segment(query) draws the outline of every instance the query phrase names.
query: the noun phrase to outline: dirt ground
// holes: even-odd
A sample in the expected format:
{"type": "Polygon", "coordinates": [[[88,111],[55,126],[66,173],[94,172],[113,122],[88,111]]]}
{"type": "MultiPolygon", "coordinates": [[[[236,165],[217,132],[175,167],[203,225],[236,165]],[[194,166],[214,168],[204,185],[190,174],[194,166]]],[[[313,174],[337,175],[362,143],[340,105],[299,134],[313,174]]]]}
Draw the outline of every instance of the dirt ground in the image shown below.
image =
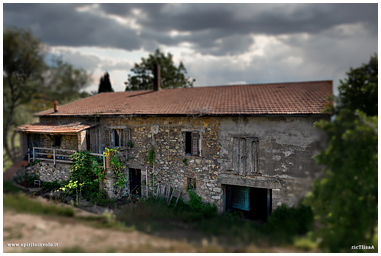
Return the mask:
{"type": "MultiPolygon", "coordinates": [[[[3,214],[3,252],[33,252],[37,251],[58,252],[74,251],[85,252],[123,252],[134,251],[138,252],[151,251],[170,251],[175,248],[179,250],[183,249],[187,252],[192,252],[193,245],[186,242],[168,239],[142,233],[142,232],[131,230],[130,232],[113,230],[114,229],[97,228],[84,224],[74,218],[65,217],[32,215],[23,213],[16,213],[11,211],[5,210],[3,214]],[[40,243],[51,244],[54,246],[48,247],[29,247],[33,243],[37,244],[40,243]],[[18,247],[14,247],[10,244],[18,245],[18,247]]],[[[95,214],[74,207],[77,216],[90,216],[95,214]]],[[[49,203],[46,199],[40,198],[34,199],[45,203],[49,203]]],[[[68,204],[64,207],[71,207],[68,204]]]]}
{"type": "MultiPolygon", "coordinates": [[[[27,252],[139,252],[184,252],[188,253],[203,252],[296,252],[285,248],[257,248],[253,246],[238,249],[234,248],[228,248],[218,243],[213,239],[202,238],[202,233],[190,230],[185,230],[181,227],[177,230],[169,230],[153,235],[137,231],[132,228],[129,230],[119,231],[114,228],[100,228],[92,226],[83,222],[77,218],[39,215],[34,215],[23,213],[16,213],[9,210],[4,210],[3,215],[3,253],[18,252],[18,253],[27,252]],[[49,247],[32,247],[33,242],[35,244],[43,243],[53,245],[49,247]]],[[[66,207],[72,207],[75,211],[75,216],[95,216],[95,214],[66,204],[60,204],[66,207]]],[[[33,199],[48,204],[52,203],[49,200],[39,197],[33,199]]],[[[95,211],[96,213],[105,209],[99,209],[95,211]]]]}

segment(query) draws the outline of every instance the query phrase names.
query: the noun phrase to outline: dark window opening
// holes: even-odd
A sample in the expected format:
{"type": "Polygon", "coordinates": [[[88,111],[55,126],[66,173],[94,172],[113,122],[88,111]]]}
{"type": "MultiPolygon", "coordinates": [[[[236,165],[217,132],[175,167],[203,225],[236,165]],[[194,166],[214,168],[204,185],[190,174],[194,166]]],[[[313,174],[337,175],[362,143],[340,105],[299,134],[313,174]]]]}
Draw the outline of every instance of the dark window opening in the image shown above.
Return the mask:
{"type": "Polygon", "coordinates": [[[187,180],[187,189],[195,190],[196,188],[196,178],[192,178],[188,177],[187,180]]]}
{"type": "Polygon", "coordinates": [[[192,135],[191,137],[192,133],[190,132],[186,132],[185,135],[185,152],[187,155],[191,155],[192,149],[192,145],[191,141],[192,135]]]}
{"type": "Polygon", "coordinates": [[[197,132],[185,132],[185,151],[186,155],[198,156],[199,154],[199,133],[197,132]]]}
{"type": "Polygon", "coordinates": [[[267,217],[271,214],[272,202],[272,189],[256,188],[238,186],[226,185],[226,197],[225,201],[226,205],[226,212],[239,212],[246,218],[251,220],[262,221],[267,221],[267,217]]]}
{"type": "Polygon", "coordinates": [[[138,169],[129,168],[129,172],[130,190],[130,194],[133,195],[141,195],[141,171],[142,170],[138,169]]]}
{"type": "Polygon", "coordinates": [[[115,137],[114,138],[115,146],[120,146],[120,142],[119,135],[120,130],[114,130],[114,135],[115,137]]]}
{"type": "Polygon", "coordinates": [[[86,150],[89,151],[91,150],[90,139],[90,133],[88,129],[86,132],[86,150]]]}
{"type": "Polygon", "coordinates": [[[55,137],[54,135],[53,144],[54,142],[53,146],[56,147],[60,147],[61,145],[62,135],[56,135],[55,137]]]}

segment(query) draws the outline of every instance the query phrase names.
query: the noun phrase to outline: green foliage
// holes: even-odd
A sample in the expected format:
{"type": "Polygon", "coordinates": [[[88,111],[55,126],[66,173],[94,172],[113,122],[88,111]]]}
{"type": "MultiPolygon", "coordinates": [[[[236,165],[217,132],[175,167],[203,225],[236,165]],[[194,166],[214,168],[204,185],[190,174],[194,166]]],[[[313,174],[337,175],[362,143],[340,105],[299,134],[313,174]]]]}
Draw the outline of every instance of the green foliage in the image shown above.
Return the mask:
{"type": "Polygon", "coordinates": [[[17,133],[12,128],[33,121],[33,113],[53,107],[53,101],[60,98],[60,105],[77,99],[89,96],[90,95],[82,90],[89,82],[91,77],[82,69],[76,69],[71,65],[56,57],[51,60],[48,64],[44,62],[44,44],[29,31],[12,27],[4,29],[3,36],[3,120],[4,118],[3,126],[4,138],[10,138],[3,141],[3,146],[8,157],[14,162],[19,159],[18,152],[14,141],[17,133]]]}
{"type": "Polygon", "coordinates": [[[184,165],[187,166],[188,166],[188,163],[187,158],[184,158],[183,161],[184,165]]]}
{"type": "Polygon", "coordinates": [[[130,69],[133,75],[128,75],[128,81],[124,83],[128,86],[126,86],[126,91],[145,90],[153,90],[153,77],[152,73],[154,64],[156,63],[160,64],[161,74],[161,88],[183,88],[192,87],[195,80],[191,78],[186,76],[187,72],[185,67],[181,61],[178,67],[176,67],[173,61],[173,56],[169,53],[166,55],[157,49],[154,54],[150,54],[148,58],[142,58],[139,64],[135,63],[134,68],[130,69]]]}
{"type": "Polygon", "coordinates": [[[282,231],[288,234],[304,234],[311,230],[313,221],[313,215],[311,207],[301,204],[296,208],[290,208],[283,204],[274,211],[271,214],[268,219],[268,223],[275,228],[280,231],[282,231]]]}
{"type": "Polygon", "coordinates": [[[80,193],[82,197],[89,199],[96,197],[99,192],[99,184],[103,179],[105,175],[101,164],[97,160],[95,156],[91,156],[90,152],[84,151],[82,152],[75,152],[70,156],[73,162],[71,168],[71,180],[66,184],[59,189],[63,191],[68,194],[75,194],[78,196],[80,193]]]}
{"type": "Polygon", "coordinates": [[[371,244],[376,236],[375,228],[377,227],[378,215],[378,185],[377,181],[378,173],[378,102],[377,98],[378,88],[378,58],[376,54],[370,58],[370,62],[348,72],[348,78],[340,82],[338,102],[333,112],[336,116],[332,122],[322,121],[315,123],[315,127],[322,129],[327,135],[327,149],[319,153],[316,157],[317,163],[324,166],[324,175],[314,183],[312,194],[308,197],[307,201],[312,207],[315,217],[320,224],[320,229],[315,233],[322,241],[321,246],[334,252],[351,251],[351,246],[358,244],[371,244]]]}
{"type": "Polygon", "coordinates": [[[101,77],[99,86],[98,91],[98,93],[107,92],[114,92],[114,91],[111,84],[108,72],[107,72],[101,77]]]}
{"type": "Polygon", "coordinates": [[[316,156],[317,163],[325,166],[324,172],[325,176],[315,182],[312,195],[309,200],[315,215],[323,227],[317,234],[323,239],[322,245],[327,247],[332,251],[349,251],[352,245],[361,244],[365,245],[371,243],[374,236],[378,217],[378,184],[377,180],[378,174],[378,117],[368,117],[364,114],[358,112],[354,113],[348,109],[342,109],[333,122],[320,121],[314,125],[326,132],[328,137],[328,148],[316,156]]]}
{"type": "Polygon", "coordinates": [[[114,203],[114,201],[108,197],[107,193],[104,191],[99,191],[96,195],[90,198],[90,203],[93,204],[103,206],[109,206],[109,205],[114,203]]]}
{"type": "MultiPolygon", "coordinates": [[[[62,59],[58,57],[53,57],[50,64],[49,69],[45,71],[44,76],[45,77],[42,89],[44,93],[43,95],[35,95],[34,98],[37,106],[41,103],[48,107],[52,107],[53,100],[59,99],[59,104],[63,104],[67,103],[83,98],[90,96],[87,92],[83,91],[89,84],[91,80],[91,75],[87,73],[84,69],[76,69],[70,64],[66,62],[62,59]],[[50,102],[49,106],[46,105],[50,102]]],[[[37,108],[36,111],[40,111],[37,108]]]]}
{"type": "Polygon", "coordinates": [[[148,154],[147,161],[147,162],[152,168],[153,164],[155,157],[155,150],[153,149],[151,149],[148,154]]]}
{"type": "Polygon", "coordinates": [[[16,126],[23,124],[27,118],[20,117],[26,112],[19,112],[23,104],[27,104],[31,99],[33,94],[39,90],[36,86],[41,79],[40,75],[44,67],[43,56],[42,52],[43,48],[42,42],[28,31],[15,28],[6,28],[3,33],[3,120],[4,118],[3,127],[4,137],[3,144],[5,151],[12,161],[15,162],[17,158],[14,143],[14,139],[15,133],[11,129],[16,126]],[[10,145],[8,140],[9,136],[12,139],[10,145]]]}
{"type": "Polygon", "coordinates": [[[127,145],[129,148],[133,148],[134,147],[134,143],[132,141],[128,141],[127,145]]]}
{"type": "Polygon", "coordinates": [[[39,179],[38,175],[34,173],[26,173],[24,174],[15,176],[13,179],[13,181],[19,184],[24,186],[25,184],[28,187],[32,187],[34,184],[34,180],[35,180],[39,179]]]}
{"type": "Polygon", "coordinates": [[[52,182],[43,182],[42,187],[42,191],[46,192],[51,191],[55,191],[62,187],[64,184],[65,186],[64,182],[60,183],[59,184],[56,180],[52,182]]]}
{"type": "Polygon", "coordinates": [[[111,154],[112,154],[111,159],[111,164],[113,167],[114,173],[116,177],[116,182],[113,184],[119,189],[120,189],[125,186],[127,179],[127,177],[125,173],[124,174],[125,166],[122,162],[121,163],[118,157],[118,152],[119,154],[118,148],[112,149],[110,149],[106,147],[104,153],[105,157],[107,157],[111,154]]]}
{"type": "MultiPolygon", "coordinates": [[[[167,231],[173,229],[178,230],[180,226],[185,228],[181,230],[186,234],[188,229],[193,232],[203,232],[199,235],[205,238],[210,237],[223,238],[221,242],[233,246],[248,244],[253,245],[280,246],[284,244],[293,244],[295,239],[299,235],[295,233],[298,229],[294,228],[292,232],[287,232],[286,227],[281,225],[273,225],[269,223],[258,223],[242,219],[240,215],[235,213],[217,214],[216,208],[207,204],[201,207],[200,197],[192,196],[194,203],[191,205],[180,200],[176,207],[168,207],[164,199],[154,200],[156,199],[141,200],[124,208],[117,213],[117,220],[121,221],[127,225],[132,225],[138,230],[151,233],[154,232],[167,231]]],[[[302,210],[298,210],[292,214],[287,214],[296,220],[300,212],[304,220],[309,219],[311,224],[311,213],[308,214],[302,210]]],[[[298,220],[298,225],[303,226],[302,220],[298,220]]],[[[275,223],[281,218],[277,217],[275,223]]]]}
{"type": "Polygon", "coordinates": [[[202,202],[202,198],[194,191],[190,190],[188,190],[189,200],[188,204],[185,204],[180,200],[177,207],[182,211],[186,211],[192,213],[189,215],[191,219],[195,220],[205,218],[209,218],[213,217],[217,215],[217,208],[216,206],[209,203],[206,203],[202,202]]]}
{"type": "Polygon", "coordinates": [[[3,192],[6,193],[18,193],[20,191],[18,187],[14,186],[13,182],[5,180],[4,182],[3,180],[3,192]]]}
{"type": "Polygon", "coordinates": [[[31,166],[37,165],[42,166],[41,162],[38,160],[36,159],[29,163],[30,167],[31,166]]]}
{"type": "Polygon", "coordinates": [[[373,116],[378,114],[378,56],[376,52],[374,55],[370,57],[369,63],[364,64],[360,67],[355,69],[351,68],[347,75],[348,76],[344,81],[340,80],[339,93],[339,103],[336,109],[338,111],[343,108],[348,108],[353,112],[357,110],[364,112],[367,116],[373,116]]]}
{"type": "Polygon", "coordinates": [[[18,212],[24,212],[34,214],[51,215],[66,216],[70,216],[70,217],[75,215],[74,210],[68,207],[61,207],[53,205],[47,205],[42,203],[38,201],[34,201],[20,193],[15,195],[5,194],[3,198],[3,203],[4,209],[10,209],[14,210],[18,212]]]}

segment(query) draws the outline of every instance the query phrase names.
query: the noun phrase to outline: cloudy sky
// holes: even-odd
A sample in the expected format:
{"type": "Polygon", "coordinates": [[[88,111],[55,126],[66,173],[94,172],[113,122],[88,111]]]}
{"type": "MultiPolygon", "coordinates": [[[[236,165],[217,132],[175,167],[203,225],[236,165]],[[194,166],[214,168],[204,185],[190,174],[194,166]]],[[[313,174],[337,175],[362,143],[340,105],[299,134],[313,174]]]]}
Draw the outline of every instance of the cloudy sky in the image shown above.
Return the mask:
{"type": "Polygon", "coordinates": [[[3,5],[3,29],[12,26],[29,29],[38,37],[49,46],[49,53],[61,55],[64,60],[79,68],[83,68],[93,74],[93,83],[85,90],[90,91],[97,90],[101,75],[108,70],[115,91],[124,91],[128,74],[134,63],[138,62],[158,48],[164,52],[171,52],[176,63],[183,62],[190,76],[196,79],[195,86],[206,86],[236,84],[321,80],[332,79],[336,88],[339,80],[345,78],[345,73],[352,67],[357,67],[367,62],[372,54],[378,51],[378,4],[258,4],[254,3],[242,4],[95,4],[18,4],[8,3],[3,5]]]}

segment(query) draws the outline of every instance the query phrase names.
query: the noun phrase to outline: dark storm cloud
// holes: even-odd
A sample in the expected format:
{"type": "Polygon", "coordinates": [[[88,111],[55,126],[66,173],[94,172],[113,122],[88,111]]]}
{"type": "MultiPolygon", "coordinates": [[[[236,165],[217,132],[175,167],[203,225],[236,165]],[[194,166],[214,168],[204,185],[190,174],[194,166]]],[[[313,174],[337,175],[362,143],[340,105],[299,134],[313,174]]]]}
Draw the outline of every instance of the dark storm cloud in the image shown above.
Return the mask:
{"type": "Polygon", "coordinates": [[[120,48],[130,50],[139,49],[141,44],[141,39],[136,35],[136,31],[125,27],[110,19],[97,15],[85,12],[79,12],[74,9],[79,5],[63,4],[4,4],[3,16],[4,14],[3,23],[5,29],[8,26],[14,26],[31,29],[34,34],[50,45],[55,46],[63,45],[70,46],[96,46],[120,48]]]}
{"type": "Polygon", "coordinates": [[[302,32],[311,33],[316,33],[336,25],[350,23],[363,22],[372,27],[375,32],[377,28],[377,4],[169,4],[157,7],[146,4],[133,7],[139,8],[149,15],[139,17],[139,21],[145,27],[161,31],[168,31],[173,29],[181,31],[192,31],[192,32],[209,29],[222,30],[235,33],[247,33],[282,34],[302,32]]]}
{"type": "Polygon", "coordinates": [[[377,4],[130,4],[126,5],[116,4],[104,4],[100,6],[105,12],[120,16],[134,16],[139,24],[147,31],[144,35],[151,35],[146,38],[163,44],[172,45],[182,42],[191,42],[198,51],[218,55],[229,53],[240,53],[246,51],[253,40],[247,36],[253,34],[261,34],[272,35],[301,33],[316,34],[339,25],[361,23],[377,37],[378,24],[377,17],[378,13],[377,4]],[[183,32],[192,32],[187,36],[169,37],[167,33],[172,30],[183,32]],[[139,9],[144,14],[133,15],[132,9],[139,9]],[[235,36],[237,44],[232,43],[235,36]]]}
{"type": "Polygon", "coordinates": [[[132,50],[142,47],[151,51],[160,44],[175,46],[183,42],[191,43],[195,50],[200,52],[214,55],[237,54],[247,51],[253,42],[251,35],[263,34],[268,35],[291,34],[299,33],[316,34],[339,25],[361,23],[372,32],[377,39],[377,23],[378,12],[377,4],[101,4],[91,12],[79,12],[76,8],[92,4],[3,4],[3,26],[14,25],[30,29],[45,42],[52,45],[111,47],[132,50]],[[135,29],[123,25],[108,17],[108,15],[118,16],[123,19],[128,18],[133,19],[142,29],[135,29]],[[169,32],[173,31],[186,32],[176,36],[171,36],[169,32]]]}

